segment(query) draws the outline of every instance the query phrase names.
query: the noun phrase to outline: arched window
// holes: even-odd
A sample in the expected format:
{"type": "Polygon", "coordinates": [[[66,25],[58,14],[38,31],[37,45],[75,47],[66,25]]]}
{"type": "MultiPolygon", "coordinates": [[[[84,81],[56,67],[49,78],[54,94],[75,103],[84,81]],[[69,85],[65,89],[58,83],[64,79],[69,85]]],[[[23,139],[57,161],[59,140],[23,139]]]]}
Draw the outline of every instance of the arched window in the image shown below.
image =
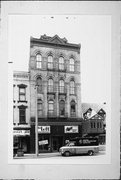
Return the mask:
{"type": "Polygon", "coordinates": [[[50,100],[48,103],[48,114],[49,116],[53,116],[54,112],[54,104],[53,100],[50,100]]]}
{"type": "Polygon", "coordinates": [[[36,81],[37,89],[37,91],[38,93],[42,93],[42,78],[40,77],[38,77],[36,81]]]}
{"type": "Polygon", "coordinates": [[[64,70],[64,59],[65,58],[61,57],[59,59],[59,70],[64,70]]]}
{"type": "Polygon", "coordinates": [[[74,72],[74,59],[72,58],[70,58],[70,71],[73,72],[74,72]]]}
{"type": "Polygon", "coordinates": [[[59,91],[60,93],[64,93],[64,80],[61,79],[59,82],[59,91]]]}
{"type": "Polygon", "coordinates": [[[76,104],[74,100],[72,100],[70,104],[70,115],[73,116],[71,117],[76,116],[76,104]]]}
{"type": "Polygon", "coordinates": [[[53,79],[51,77],[48,81],[48,92],[53,92],[53,79]]]}
{"type": "Polygon", "coordinates": [[[70,94],[75,94],[75,84],[74,80],[71,80],[70,83],[70,94]]]}
{"type": "Polygon", "coordinates": [[[42,109],[43,109],[42,105],[42,101],[43,100],[39,99],[37,101],[37,107],[38,113],[38,117],[42,117],[42,109]]]}
{"type": "Polygon", "coordinates": [[[53,58],[50,54],[48,57],[48,69],[53,69],[53,58]]]}
{"type": "Polygon", "coordinates": [[[41,67],[42,69],[42,58],[41,54],[37,54],[36,57],[36,67],[40,69],[41,67]]]}
{"type": "Polygon", "coordinates": [[[59,112],[60,116],[64,116],[65,114],[65,104],[64,100],[61,100],[59,103],[59,112]]]}

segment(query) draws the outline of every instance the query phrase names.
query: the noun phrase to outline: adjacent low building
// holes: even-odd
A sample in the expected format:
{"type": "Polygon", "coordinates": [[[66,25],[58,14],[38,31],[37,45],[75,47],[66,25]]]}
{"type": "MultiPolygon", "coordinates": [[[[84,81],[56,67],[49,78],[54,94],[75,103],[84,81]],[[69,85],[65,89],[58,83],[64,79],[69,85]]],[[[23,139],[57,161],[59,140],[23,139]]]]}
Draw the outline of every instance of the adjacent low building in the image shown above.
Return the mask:
{"type": "Polygon", "coordinates": [[[106,130],[105,132],[106,124],[106,113],[104,109],[105,109],[105,104],[101,105],[94,103],[96,104],[92,103],[94,104],[88,103],[82,103],[83,122],[82,123],[82,132],[83,136],[98,136],[99,138],[99,140],[101,144],[105,144],[106,140],[106,130]]]}

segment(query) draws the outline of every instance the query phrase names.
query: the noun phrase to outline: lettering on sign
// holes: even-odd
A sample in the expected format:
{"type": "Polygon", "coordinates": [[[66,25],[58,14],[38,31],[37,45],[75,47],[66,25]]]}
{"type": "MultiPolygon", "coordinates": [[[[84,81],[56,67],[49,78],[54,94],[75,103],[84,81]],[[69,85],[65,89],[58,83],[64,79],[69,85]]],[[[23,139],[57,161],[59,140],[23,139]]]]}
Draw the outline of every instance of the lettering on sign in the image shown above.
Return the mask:
{"type": "Polygon", "coordinates": [[[78,133],[78,126],[65,126],[65,130],[64,128],[65,133],[78,133]]]}
{"type": "Polygon", "coordinates": [[[38,126],[38,133],[50,133],[50,126],[38,126]]]}
{"type": "Polygon", "coordinates": [[[44,145],[48,144],[48,140],[41,140],[43,141],[39,141],[39,145],[44,145]]]}
{"type": "Polygon", "coordinates": [[[14,130],[13,133],[13,135],[18,136],[23,136],[30,135],[30,130],[14,130]]]}

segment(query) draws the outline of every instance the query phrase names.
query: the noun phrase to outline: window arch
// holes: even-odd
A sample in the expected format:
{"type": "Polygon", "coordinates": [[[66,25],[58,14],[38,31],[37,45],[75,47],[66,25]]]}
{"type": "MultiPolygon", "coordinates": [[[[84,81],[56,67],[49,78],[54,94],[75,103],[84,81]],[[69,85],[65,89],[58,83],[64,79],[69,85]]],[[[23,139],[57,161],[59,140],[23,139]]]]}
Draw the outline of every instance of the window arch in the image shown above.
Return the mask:
{"type": "Polygon", "coordinates": [[[74,100],[72,100],[70,104],[70,115],[73,116],[71,117],[76,116],[76,104],[74,100]]]}
{"type": "Polygon", "coordinates": [[[41,99],[38,99],[37,101],[37,105],[38,117],[42,117],[42,112],[43,106],[42,108],[43,104],[41,99]]]}
{"type": "Polygon", "coordinates": [[[54,56],[50,55],[48,57],[48,69],[53,69],[53,57],[54,56]]]}
{"type": "Polygon", "coordinates": [[[53,79],[51,78],[49,78],[48,83],[48,92],[53,92],[54,82],[53,84],[53,79]]]}
{"type": "Polygon", "coordinates": [[[38,53],[36,56],[36,67],[40,69],[41,67],[42,69],[42,58],[41,54],[38,53]]]}
{"type": "Polygon", "coordinates": [[[60,100],[59,105],[59,112],[60,116],[64,116],[65,114],[65,101],[64,100],[60,100]]]}
{"type": "Polygon", "coordinates": [[[49,100],[48,105],[48,114],[49,116],[53,116],[54,114],[54,101],[53,100],[49,100]]]}
{"type": "Polygon", "coordinates": [[[75,94],[75,84],[74,80],[71,80],[70,83],[70,94],[75,94]]]}
{"type": "Polygon", "coordinates": [[[64,80],[62,78],[59,82],[59,91],[60,93],[64,93],[64,80]]]}
{"type": "Polygon", "coordinates": [[[37,89],[37,93],[41,93],[42,91],[42,78],[41,77],[37,77],[36,81],[37,89]]]}
{"type": "Polygon", "coordinates": [[[70,65],[69,63],[70,69],[71,70],[69,71],[74,72],[74,59],[72,58],[70,58],[70,63],[69,61],[70,65]]]}
{"type": "Polygon", "coordinates": [[[61,57],[59,57],[59,70],[64,70],[64,59],[61,55],[61,57]]]}

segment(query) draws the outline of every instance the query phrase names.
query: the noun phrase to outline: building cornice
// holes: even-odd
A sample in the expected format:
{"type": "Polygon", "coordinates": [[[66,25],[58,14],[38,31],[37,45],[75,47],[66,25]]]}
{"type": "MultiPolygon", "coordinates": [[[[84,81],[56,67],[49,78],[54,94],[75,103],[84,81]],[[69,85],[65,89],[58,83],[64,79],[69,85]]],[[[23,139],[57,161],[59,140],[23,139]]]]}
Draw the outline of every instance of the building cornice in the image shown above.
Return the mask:
{"type": "Polygon", "coordinates": [[[40,38],[40,39],[35,38],[31,37],[30,40],[30,45],[31,47],[34,45],[46,46],[44,45],[51,47],[58,48],[62,48],[66,49],[73,50],[77,51],[79,53],[80,52],[81,44],[76,44],[68,43],[66,42],[67,43],[62,42],[62,39],[60,42],[58,38],[58,41],[56,41],[44,40],[40,38]]]}

